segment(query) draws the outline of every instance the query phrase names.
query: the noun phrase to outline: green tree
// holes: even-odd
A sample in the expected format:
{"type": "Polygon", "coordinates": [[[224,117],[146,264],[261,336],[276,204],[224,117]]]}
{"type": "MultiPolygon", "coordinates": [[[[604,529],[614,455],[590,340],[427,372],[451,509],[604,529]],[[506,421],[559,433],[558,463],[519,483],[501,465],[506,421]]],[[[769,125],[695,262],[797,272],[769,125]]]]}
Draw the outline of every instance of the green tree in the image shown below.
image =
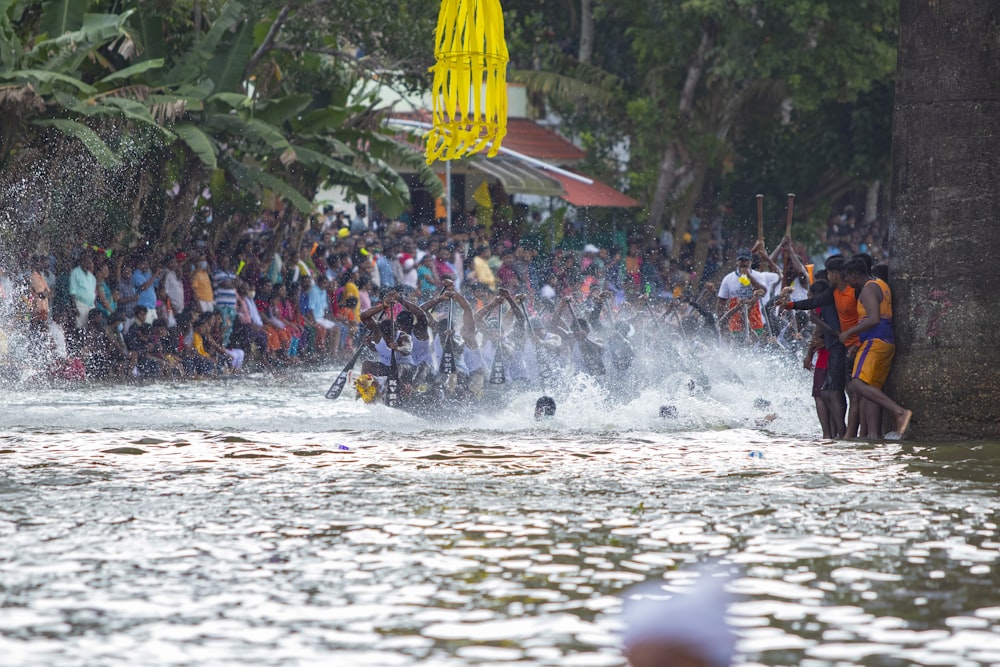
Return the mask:
{"type": "MultiPolygon", "coordinates": [[[[0,49],[19,58],[4,59],[0,74],[0,107],[12,112],[0,119],[0,158],[20,168],[4,170],[3,207],[11,218],[14,203],[24,204],[24,188],[13,187],[19,178],[52,179],[51,199],[70,200],[60,192],[97,193],[108,203],[103,212],[92,206],[82,235],[135,243],[141,238],[158,242],[188,236],[195,206],[212,203],[202,195],[207,189],[228,213],[238,204],[254,208],[254,201],[235,193],[276,194],[306,214],[318,187],[335,182],[362,191],[391,213],[403,209],[409,191],[395,169],[404,166],[419,171],[433,188],[441,186],[414,149],[386,134],[370,96],[353,93],[360,73],[354,58],[341,49],[302,52],[277,48],[285,25],[295,6],[288,4],[256,23],[249,17],[262,15],[236,1],[186,3],[191,12],[178,11],[178,4],[145,2],[130,8],[116,5],[110,14],[87,14],[97,4],[86,0],[53,0],[40,4],[0,0],[0,49]],[[81,146],[96,164],[74,179],[55,166],[84,160],[81,146]],[[53,130],[67,135],[66,141],[50,142],[53,130]]],[[[71,224],[70,214],[49,206],[36,207],[41,228],[71,224]]]]}
{"type": "MultiPolygon", "coordinates": [[[[575,26],[566,12],[556,17],[563,3],[540,3],[532,9],[508,2],[508,12],[525,11],[528,18],[514,34],[512,59],[523,69],[514,75],[555,106],[576,135],[604,138],[604,147],[627,138],[630,148],[630,192],[648,202],[650,232],[663,227],[669,216],[676,220],[682,234],[698,200],[707,203],[723,192],[755,191],[768,174],[756,173],[746,157],[759,155],[769,145],[793,149],[768,159],[781,164],[777,172],[817,175],[816,181],[801,184],[805,202],[816,202],[871,178],[885,178],[886,146],[874,136],[884,129],[884,97],[876,94],[891,82],[895,60],[897,8],[895,0],[788,2],[784,0],[625,0],[615,3],[593,2],[594,46],[591,64],[578,61],[575,26]],[[546,34],[547,26],[560,26],[561,34],[546,34]],[[828,144],[819,152],[811,144],[819,139],[828,144]],[[867,136],[853,122],[867,121],[867,136]]],[[[789,182],[775,187],[782,193],[793,187],[789,182]]]]}

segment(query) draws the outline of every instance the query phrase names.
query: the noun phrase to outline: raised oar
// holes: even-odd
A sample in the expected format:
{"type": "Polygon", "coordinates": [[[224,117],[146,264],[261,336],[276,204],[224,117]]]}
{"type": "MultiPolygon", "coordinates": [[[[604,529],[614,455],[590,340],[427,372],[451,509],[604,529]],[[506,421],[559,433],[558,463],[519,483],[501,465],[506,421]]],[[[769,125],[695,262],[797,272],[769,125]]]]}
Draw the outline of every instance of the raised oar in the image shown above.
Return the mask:
{"type": "Polygon", "coordinates": [[[456,368],[453,345],[452,320],[453,302],[449,298],[448,313],[448,330],[442,348],[442,356],[439,369],[440,374],[451,375],[456,372],[456,368]]]}
{"type": "Polygon", "coordinates": [[[615,366],[620,370],[626,370],[630,367],[634,357],[634,349],[630,342],[618,329],[617,323],[612,304],[610,299],[603,299],[606,303],[612,327],[612,332],[608,339],[609,345],[613,340],[618,343],[610,345],[610,352],[615,366]]]}
{"type": "MultiPolygon", "coordinates": [[[[784,264],[782,285],[786,286],[790,285],[792,281],[788,280],[791,264],[791,230],[793,217],[795,194],[790,192],[787,196],[787,211],[785,235],[789,240],[788,248],[786,248],[784,256],[784,264]]],[[[798,323],[794,313],[790,313],[790,319],[794,330],[798,333],[798,323]]]]}
{"type": "Polygon", "coordinates": [[[527,310],[526,304],[523,301],[520,305],[531,335],[535,342],[535,354],[540,379],[543,386],[551,386],[556,378],[556,370],[553,365],[553,361],[547,352],[543,348],[543,344],[541,339],[531,327],[530,317],[527,310]]]}
{"type": "Polygon", "coordinates": [[[391,349],[389,373],[386,380],[385,389],[385,402],[388,407],[394,408],[398,408],[401,401],[397,360],[395,348],[396,338],[395,315],[392,315],[392,324],[391,331],[393,346],[391,349]]]}
{"type": "Polygon", "coordinates": [[[763,206],[764,194],[756,194],[757,214],[757,241],[763,241],[763,206]]]}
{"type": "Polygon", "coordinates": [[[503,303],[501,302],[498,308],[499,315],[498,328],[498,338],[497,347],[491,370],[490,380],[490,384],[499,385],[505,384],[505,372],[503,358],[503,329],[502,325],[503,311],[503,303]]]}
{"type": "Polygon", "coordinates": [[[789,239],[789,244],[785,249],[783,255],[784,265],[782,279],[783,287],[788,285],[790,282],[788,279],[791,261],[790,260],[791,230],[793,218],[795,194],[789,193],[787,196],[787,211],[785,231],[785,238],[789,239]]]}
{"type": "Polygon", "coordinates": [[[793,217],[795,194],[790,192],[787,196],[787,214],[786,221],[785,236],[791,238],[791,230],[793,217]]]}

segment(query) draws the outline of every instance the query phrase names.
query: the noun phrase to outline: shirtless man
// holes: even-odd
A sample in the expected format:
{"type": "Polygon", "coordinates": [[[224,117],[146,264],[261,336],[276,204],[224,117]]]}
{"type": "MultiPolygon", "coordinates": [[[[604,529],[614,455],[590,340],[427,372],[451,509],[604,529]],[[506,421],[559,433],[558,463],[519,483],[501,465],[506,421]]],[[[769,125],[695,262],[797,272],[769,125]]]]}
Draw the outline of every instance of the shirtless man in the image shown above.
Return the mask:
{"type": "Polygon", "coordinates": [[[859,259],[851,259],[842,268],[845,281],[861,294],[858,303],[858,324],[842,332],[839,339],[846,344],[856,333],[862,345],[856,357],[849,388],[874,405],[862,404],[862,419],[867,423],[867,436],[872,437],[881,432],[881,414],[877,406],[887,409],[896,421],[896,432],[900,438],[904,437],[909,427],[912,411],[901,407],[885,394],[881,389],[888,375],[895,350],[893,326],[891,292],[887,283],[871,277],[867,264],[859,259]]]}

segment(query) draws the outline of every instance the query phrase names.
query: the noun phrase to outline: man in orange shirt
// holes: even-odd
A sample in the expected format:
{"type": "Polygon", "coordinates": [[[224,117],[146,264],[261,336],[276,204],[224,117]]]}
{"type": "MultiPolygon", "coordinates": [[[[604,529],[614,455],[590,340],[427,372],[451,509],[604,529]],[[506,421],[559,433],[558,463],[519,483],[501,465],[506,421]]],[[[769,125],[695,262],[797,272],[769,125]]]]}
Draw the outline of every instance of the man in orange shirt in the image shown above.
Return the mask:
{"type": "MultiPolygon", "coordinates": [[[[854,334],[843,343],[839,342],[829,346],[829,357],[827,375],[822,391],[828,403],[835,406],[835,423],[843,424],[845,412],[847,416],[846,433],[848,437],[857,437],[860,420],[860,397],[851,389],[847,389],[850,396],[850,411],[847,410],[847,401],[844,393],[853,363],[847,364],[855,357],[859,344],[858,336],[854,334]]],[[[857,302],[854,289],[845,281],[843,270],[846,260],[838,255],[829,258],[825,265],[830,289],[813,298],[799,301],[786,301],[784,305],[785,309],[810,310],[830,305],[836,306],[841,332],[849,330],[858,324],[857,302]]]]}

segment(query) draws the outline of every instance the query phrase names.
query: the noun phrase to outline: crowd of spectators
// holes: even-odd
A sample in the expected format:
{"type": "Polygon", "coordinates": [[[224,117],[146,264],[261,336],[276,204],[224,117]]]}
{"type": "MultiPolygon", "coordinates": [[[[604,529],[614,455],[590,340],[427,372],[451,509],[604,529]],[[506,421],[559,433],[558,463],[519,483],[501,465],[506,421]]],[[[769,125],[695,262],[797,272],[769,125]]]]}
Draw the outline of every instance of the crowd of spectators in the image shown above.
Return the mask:
{"type": "MultiPolygon", "coordinates": [[[[19,324],[28,349],[6,359],[44,360],[57,375],[109,379],[229,375],[244,368],[267,369],[310,362],[343,362],[360,342],[359,315],[389,290],[396,289],[419,301],[436,295],[447,278],[474,303],[483,303],[499,288],[528,295],[532,309],[567,296],[585,299],[592,289],[616,291],[622,299],[669,298],[706,291],[707,282],[726,267],[741,240],[713,234],[701,278],[693,272],[694,244],[687,236],[677,259],[672,259],[673,238],[641,236],[627,240],[622,249],[585,243],[580,248],[539,247],[510,226],[488,230],[471,216],[457,220],[450,234],[438,226],[370,218],[363,206],[350,215],[327,209],[304,222],[283,229],[274,212],[264,211],[235,243],[214,245],[200,239],[177,247],[104,248],[73,242],[30,259],[19,271],[0,272],[0,357],[19,324]]],[[[831,254],[848,243],[850,252],[875,250],[879,230],[858,225],[851,216],[836,216],[840,222],[827,230],[831,254]]],[[[798,252],[808,261],[804,246],[798,252]]]]}

